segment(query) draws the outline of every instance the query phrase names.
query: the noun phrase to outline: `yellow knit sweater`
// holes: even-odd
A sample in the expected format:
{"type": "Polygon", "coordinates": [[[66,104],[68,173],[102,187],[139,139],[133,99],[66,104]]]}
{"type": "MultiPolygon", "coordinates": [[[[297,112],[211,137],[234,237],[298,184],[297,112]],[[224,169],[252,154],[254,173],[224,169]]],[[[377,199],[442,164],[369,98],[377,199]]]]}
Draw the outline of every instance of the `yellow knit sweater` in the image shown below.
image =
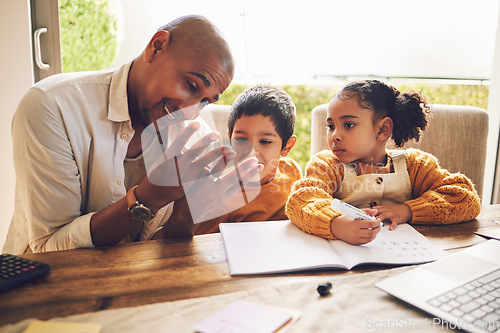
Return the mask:
{"type": "MultiPolygon", "coordinates": [[[[436,158],[432,155],[416,149],[406,149],[406,162],[412,189],[412,199],[404,203],[412,210],[412,223],[421,224],[448,224],[461,222],[473,219],[480,213],[481,206],[479,197],[471,181],[465,176],[461,174],[452,174],[439,166],[436,158]]],[[[334,196],[342,181],[344,174],[344,167],[331,151],[325,150],[314,156],[307,166],[305,177],[294,184],[286,206],[286,214],[293,223],[305,232],[326,238],[335,239],[330,226],[332,220],[341,214],[330,207],[334,196]]],[[[392,162],[389,156],[385,167],[375,167],[357,162],[356,167],[358,174],[369,173],[390,173],[392,162]]]]}

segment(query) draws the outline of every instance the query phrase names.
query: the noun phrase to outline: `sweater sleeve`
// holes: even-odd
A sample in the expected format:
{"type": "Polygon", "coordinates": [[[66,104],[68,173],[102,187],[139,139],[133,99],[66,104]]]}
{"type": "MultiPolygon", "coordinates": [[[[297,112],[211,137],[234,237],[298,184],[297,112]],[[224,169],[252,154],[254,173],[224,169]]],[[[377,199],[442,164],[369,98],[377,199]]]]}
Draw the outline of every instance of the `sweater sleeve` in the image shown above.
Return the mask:
{"type": "Polygon", "coordinates": [[[330,226],[332,220],[340,214],[331,209],[332,195],[337,191],[340,186],[343,175],[343,168],[341,164],[330,151],[323,151],[314,156],[307,166],[305,177],[294,183],[286,205],[286,214],[295,225],[305,232],[329,239],[335,239],[330,226]]]}
{"type": "Polygon", "coordinates": [[[452,174],[448,171],[440,167],[437,160],[433,155],[414,149],[407,149],[406,162],[412,188],[412,197],[415,198],[404,203],[410,207],[412,214],[412,223],[421,224],[449,224],[461,222],[473,219],[479,215],[481,207],[480,199],[472,183],[465,175],[458,173],[452,174]]]}

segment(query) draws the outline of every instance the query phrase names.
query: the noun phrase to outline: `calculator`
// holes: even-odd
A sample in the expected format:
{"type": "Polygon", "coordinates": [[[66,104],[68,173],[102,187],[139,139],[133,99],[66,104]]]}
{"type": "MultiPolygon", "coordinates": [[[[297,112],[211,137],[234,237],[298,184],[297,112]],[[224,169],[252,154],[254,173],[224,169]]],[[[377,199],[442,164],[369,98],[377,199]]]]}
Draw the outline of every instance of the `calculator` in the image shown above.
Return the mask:
{"type": "Polygon", "coordinates": [[[0,292],[7,290],[46,274],[50,271],[50,267],[48,264],[32,260],[9,254],[0,254],[0,292]]]}

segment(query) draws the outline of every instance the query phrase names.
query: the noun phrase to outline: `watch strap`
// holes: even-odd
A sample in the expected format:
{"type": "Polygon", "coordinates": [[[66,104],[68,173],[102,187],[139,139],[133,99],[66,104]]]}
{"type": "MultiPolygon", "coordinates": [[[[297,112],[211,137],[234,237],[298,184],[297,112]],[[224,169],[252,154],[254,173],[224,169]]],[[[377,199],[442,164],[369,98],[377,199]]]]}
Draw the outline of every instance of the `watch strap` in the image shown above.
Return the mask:
{"type": "Polygon", "coordinates": [[[138,185],[134,185],[127,193],[126,196],[127,206],[129,210],[134,206],[139,204],[139,203],[136,198],[135,194],[135,190],[138,185]]]}
{"type": "MultiPolygon", "coordinates": [[[[155,217],[155,215],[149,207],[141,203],[139,203],[135,195],[135,190],[138,185],[136,185],[133,187],[127,192],[126,197],[127,207],[130,212],[132,212],[133,207],[139,206],[148,210],[151,214],[151,218],[155,217]]],[[[141,222],[145,222],[147,221],[143,221],[141,222]]]]}

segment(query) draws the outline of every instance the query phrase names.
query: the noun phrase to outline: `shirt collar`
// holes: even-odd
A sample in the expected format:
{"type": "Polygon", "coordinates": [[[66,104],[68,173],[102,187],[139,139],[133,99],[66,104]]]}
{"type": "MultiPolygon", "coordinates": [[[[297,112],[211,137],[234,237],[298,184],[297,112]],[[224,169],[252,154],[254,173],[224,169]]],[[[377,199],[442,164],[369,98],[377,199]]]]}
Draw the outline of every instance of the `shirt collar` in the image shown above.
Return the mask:
{"type": "Polygon", "coordinates": [[[133,61],[131,61],[123,65],[119,68],[112,74],[111,79],[109,97],[109,101],[108,118],[110,121],[121,122],[129,121],[130,117],[128,105],[127,86],[129,71],[133,61]]]}

